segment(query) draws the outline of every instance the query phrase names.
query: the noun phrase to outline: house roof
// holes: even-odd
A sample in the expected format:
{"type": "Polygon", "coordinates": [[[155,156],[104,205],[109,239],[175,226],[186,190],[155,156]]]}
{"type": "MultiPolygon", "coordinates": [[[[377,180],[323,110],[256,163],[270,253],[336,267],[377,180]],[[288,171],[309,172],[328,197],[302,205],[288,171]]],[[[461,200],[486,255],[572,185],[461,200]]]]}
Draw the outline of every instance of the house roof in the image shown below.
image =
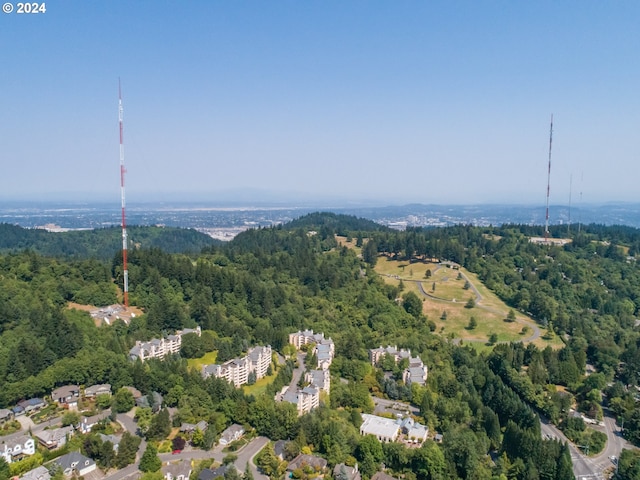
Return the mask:
{"type": "Polygon", "coordinates": [[[368,414],[362,414],[363,422],[360,428],[366,434],[372,434],[376,436],[382,436],[388,438],[392,438],[397,435],[399,427],[395,420],[368,414]]]}
{"type": "Polygon", "coordinates": [[[7,409],[0,409],[0,419],[4,419],[9,417],[14,414],[13,413],[11,410],[7,409]]]}
{"type": "Polygon", "coordinates": [[[223,478],[226,471],[232,468],[237,470],[233,464],[229,464],[227,465],[223,465],[219,467],[214,470],[208,469],[203,469],[199,475],[197,480],[213,480],[219,478],[223,478]]]}
{"type": "Polygon", "coordinates": [[[111,385],[109,384],[98,384],[85,388],[85,395],[94,395],[98,394],[102,392],[107,392],[111,393],[111,385]]]}
{"type": "Polygon", "coordinates": [[[10,437],[5,440],[0,436],[0,446],[5,444],[8,448],[12,449],[16,446],[20,445],[24,445],[27,441],[31,440],[31,437],[24,435],[20,435],[16,437],[10,437]]]}
{"type": "Polygon", "coordinates": [[[18,406],[22,407],[23,409],[29,406],[37,406],[46,404],[46,402],[42,399],[37,397],[29,399],[18,402],[18,406]]]}
{"type": "Polygon", "coordinates": [[[232,438],[236,435],[238,434],[242,434],[246,431],[244,429],[241,425],[235,424],[233,424],[230,426],[222,432],[221,437],[222,438],[228,439],[232,438]]]}
{"type": "Polygon", "coordinates": [[[356,467],[350,467],[343,463],[336,465],[333,470],[333,475],[335,479],[343,470],[346,474],[348,480],[361,480],[361,476],[358,470],[356,464],[356,467]]]}
{"type": "Polygon", "coordinates": [[[79,451],[74,451],[58,458],[52,462],[58,465],[64,470],[71,469],[75,469],[79,465],[81,469],[91,465],[96,463],[91,459],[83,455],[79,451]]]}
{"type": "Polygon", "coordinates": [[[276,456],[282,457],[284,454],[284,450],[287,442],[284,440],[279,440],[274,443],[274,452],[276,456]]]}
{"type": "Polygon", "coordinates": [[[73,431],[73,427],[70,426],[66,427],[58,428],[50,430],[45,430],[35,433],[35,436],[43,442],[47,444],[57,442],[63,438],[68,434],[71,434],[73,431]]]}
{"type": "Polygon", "coordinates": [[[371,478],[371,480],[397,480],[396,478],[389,475],[383,472],[376,472],[371,478]]]}
{"type": "Polygon", "coordinates": [[[301,468],[305,465],[320,469],[326,468],[327,464],[327,460],[317,456],[313,455],[301,454],[291,461],[287,467],[287,471],[292,471],[301,468]]]}
{"type": "Polygon", "coordinates": [[[173,478],[177,478],[181,476],[188,478],[191,472],[191,462],[189,461],[181,460],[180,462],[173,464],[169,464],[162,467],[161,470],[164,475],[170,474],[173,478]]]}
{"type": "Polygon", "coordinates": [[[22,480],[50,480],[51,476],[47,468],[43,466],[40,466],[23,474],[20,478],[22,480]]]}
{"type": "Polygon", "coordinates": [[[77,385],[66,385],[55,389],[52,393],[52,399],[56,400],[56,399],[69,397],[70,396],[79,396],[80,387],[77,385]]]}

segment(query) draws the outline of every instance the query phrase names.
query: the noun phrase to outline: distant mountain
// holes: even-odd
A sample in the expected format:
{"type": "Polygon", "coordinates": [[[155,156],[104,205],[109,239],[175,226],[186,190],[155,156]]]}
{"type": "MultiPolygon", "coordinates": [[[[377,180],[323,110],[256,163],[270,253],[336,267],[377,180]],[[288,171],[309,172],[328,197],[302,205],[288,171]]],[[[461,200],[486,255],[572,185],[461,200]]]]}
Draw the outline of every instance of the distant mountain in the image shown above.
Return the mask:
{"type": "Polygon", "coordinates": [[[375,231],[386,230],[387,228],[371,220],[357,217],[353,215],[339,214],[328,212],[315,212],[300,217],[283,225],[284,229],[293,229],[301,227],[319,229],[323,227],[328,228],[339,234],[345,234],[346,232],[367,231],[375,231]]]}
{"type": "MultiPolygon", "coordinates": [[[[4,253],[29,249],[46,256],[70,258],[96,258],[109,261],[122,247],[121,229],[116,227],[99,229],[62,232],[50,232],[40,229],[27,229],[14,225],[0,223],[0,251],[4,253]]],[[[139,248],[158,248],[169,253],[199,252],[205,247],[221,243],[207,235],[192,229],[169,227],[140,227],[134,226],[127,229],[130,249],[139,248]]]]}

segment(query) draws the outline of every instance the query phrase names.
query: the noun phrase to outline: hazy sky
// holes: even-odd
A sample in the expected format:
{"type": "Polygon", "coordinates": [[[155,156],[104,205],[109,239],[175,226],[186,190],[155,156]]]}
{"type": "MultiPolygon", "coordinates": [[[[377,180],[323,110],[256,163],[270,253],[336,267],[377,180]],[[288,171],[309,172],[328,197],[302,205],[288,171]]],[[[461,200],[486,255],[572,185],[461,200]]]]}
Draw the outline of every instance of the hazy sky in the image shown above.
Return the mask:
{"type": "Polygon", "coordinates": [[[128,199],[134,201],[184,194],[184,198],[214,199],[226,194],[242,199],[261,191],[269,199],[328,196],[381,202],[462,203],[545,203],[550,115],[554,115],[551,191],[551,204],[567,204],[573,175],[573,203],[605,201],[640,201],[640,1],[312,1],[189,1],[47,0],[45,14],[0,14],[0,164],[2,168],[0,198],[112,199],[119,204],[118,77],[122,78],[128,199]]]}

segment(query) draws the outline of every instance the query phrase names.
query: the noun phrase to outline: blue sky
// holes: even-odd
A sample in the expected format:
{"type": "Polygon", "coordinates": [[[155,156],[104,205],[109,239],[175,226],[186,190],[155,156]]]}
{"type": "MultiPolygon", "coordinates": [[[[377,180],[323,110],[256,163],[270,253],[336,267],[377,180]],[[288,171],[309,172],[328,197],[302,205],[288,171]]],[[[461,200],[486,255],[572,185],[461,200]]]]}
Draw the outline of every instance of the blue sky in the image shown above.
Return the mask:
{"type": "Polygon", "coordinates": [[[59,0],[46,2],[47,12],[38,15],[0,14],[0,54],[2,199],[42,198],[83,200],[119,198],[119,163],[117,109],[118,76],[122,79],[125,116],[125,149],[128,200],[246,198],[294,199],[330,197],[350,201],[445,203],[545,203],[550,114],[555,114],[550,203],[567,204],[571,175],[573,201],[595,202],[640,200],[637,177],[640,163],[640,3],[635,1],[532,1],[179,1],[59,0]]]}

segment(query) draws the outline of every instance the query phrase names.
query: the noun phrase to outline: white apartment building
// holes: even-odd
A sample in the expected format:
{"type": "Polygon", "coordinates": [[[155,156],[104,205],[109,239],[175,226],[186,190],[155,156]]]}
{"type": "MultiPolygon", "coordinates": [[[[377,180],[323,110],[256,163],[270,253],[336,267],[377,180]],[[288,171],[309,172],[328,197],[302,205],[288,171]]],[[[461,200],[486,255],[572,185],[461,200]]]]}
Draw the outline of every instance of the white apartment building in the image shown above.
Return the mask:
{"type": "Polygon", "coordinates": [[[237,388],[244,384],[248,383],[248,378],[250,373],[255,373],[256,380],[265,376],[271,363],[272,355],[272,351],[271,346],[259,346],[249,350],[246,356],[230,360],[222,364],[214,364],[202,366],[202,377],[207,378],[211,376],[218,378],[222,378],[233,384],[237,388]]]}
{"type": "Polygon", "coordinates": [[[314,344],[314,347],[312,353],[316,355],[317,359],[317,368],[325,370],[329,368],[335,355],[335,346],[333,340],[330,338],[325,339],[324,334],[322,333],[314,333],[313,330],[307,330],[303,331],[299,331],[295,333],[289,334],[289,343],[300,349],[303,345],[314,344]]]}
{"type": "Polygon", "coordinates": [[[409,359],[411,356],[411,351],[407,349],[402,349],[398,350],[397,346],[390,346],[384,347],[380,346],[379,348],[369,350],[369,357],[372,365],[376,366],[381,359],[386,355],[391,356],[394,360],[396,364],[401,360],[405,358],[409,359]]]}
{"type": "Polygon", "coordinates": [[[139,359],[143,362],[148,359],[153,358],[163,359],[167,355],[180,353],[182,335],[190,333],[195,333],[201,337],[201,329],[199,326],[194,329],[185,329],[181,331],[177,331],[175,335],[170,335],[161,339],[153,339],[147,342],[136,341],[135,345],[130,351],[129,355],[131,360],[139,359]]]}
{"type": "Polygon", "coordinates": [[[404,370],[403,375],[403,380],[408,387],[413,383],[421,385],[425,385],[427,380],[428,372],[428,368],[423,364],[422,360],[418,357],[412,357],[410,360],[409,367],[404,370]]]}

